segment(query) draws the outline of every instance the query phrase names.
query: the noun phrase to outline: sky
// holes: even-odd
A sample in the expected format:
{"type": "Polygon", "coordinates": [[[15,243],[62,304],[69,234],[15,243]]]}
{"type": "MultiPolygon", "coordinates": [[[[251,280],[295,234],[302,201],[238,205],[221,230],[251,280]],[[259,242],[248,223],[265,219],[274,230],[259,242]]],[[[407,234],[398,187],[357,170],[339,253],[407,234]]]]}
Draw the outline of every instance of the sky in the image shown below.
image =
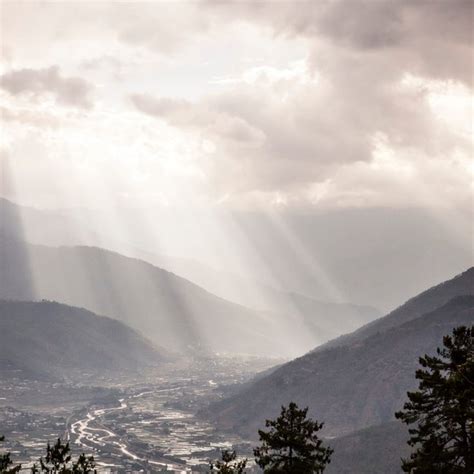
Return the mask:
{"type": "MultiPolygon", "coordinates": [[[[161,241],[163,252],[212,259],[215,266],[226,252],[241,260],[243,246],[255,245],[235,222],[224,230],[214,217],[219,213],[259,213],[272,219],[272,232],[279,232],[294,251],[300,244],[291,225],[291,216],[384,210],[364,226],[384,226],[395,212],[416,213],[392,232],[393,236],[411,231],[419,211],[435,219],[457,248],[467,248],[472,242],[473,177],[473,2],[461,0],[356,0],[245,2],[198,1],[194,2],[71,2],[1,1],[1,30],[0,90],[2,187],[0,194],[22,204],[47,209],[87,209],[107,216],[108,227],[128,233],[131,226],[124,223],[124,210],[143,213],[142,220],[155,221],[151,237],[160,236],[153,212],[166,212],[166,226],[176,225],[161,241]],[[194,229],[203,230],[205,245],[188,245],[194,229]],[[230,235],[241,235],[234,251],[221,244],[230,235]],[[198,212],[207,214],[206,220],[195,219],[198,212]]],[[[307,250],[296,251],[302,261],[308,261],[307,250]]],[[[255,247],[244,253],[255,255],[255,247]]]]}
{"type": "Polygon", "coordinates": [[[2,159],[16,180],[16,196],[25,203],[48,207],[71,205],[105,206],[110,199],[137,205],[143,202],[167,206],[201,206],[317,208],[387,206],[470,207],[472,196],[472,3],[468,1],[375,1],[352,0],[319,2],[1,2],[1,69],[2,159]]]}

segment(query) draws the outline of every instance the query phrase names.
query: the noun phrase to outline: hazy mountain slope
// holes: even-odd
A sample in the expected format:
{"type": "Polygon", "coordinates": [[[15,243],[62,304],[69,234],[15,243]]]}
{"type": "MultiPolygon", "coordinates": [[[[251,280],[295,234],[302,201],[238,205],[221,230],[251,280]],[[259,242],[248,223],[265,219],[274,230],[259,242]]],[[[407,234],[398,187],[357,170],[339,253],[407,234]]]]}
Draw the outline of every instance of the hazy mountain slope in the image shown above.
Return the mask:
{"type": "MultiPolygon", "coordinates": [[[[399,209],[381,208],[322,211],[315,208],[309,212],[290,212],[280,209],[272,217],[264,212],[216,212],[199,214],[162,208],[134,209],[123,206],[95,212],[84,208],[46,211],[20,206],[0,198],[0,214],[5,206],[21,222],[19,238],[35,243],[53,246],[64,245],[87,245],[111,249],[123,254],[151,261],[138,252],[162,254],[186,258],[171,265],[169,258],[150,262],[174,272],[227,299],[244,294],[247,300],[233,300],[247,306],[253,297],[252,282],[262,282],[281,291],[298,293],[321,301],[334,301],[337,293],[338,300],[356,303],[369,303],[387,312],[420,291],[435,284],[447,275],[458,273],[473,261],[470,217],[441,212],[437,217],[420,209],[399,209]],[[210,266],[225,274],[224,284],[213,274],[195,281],[196,272],[203,275],[210,266]],[[241,275],[249,285],[236,285],[232,275],[241,275]],[[442,225],[443,218],[451,224],[442,225]]],[[[0,226],[7,227],[6,219],[0,216],[0,226]]]]}
{"type": "MultiPolygon", "coordinates": [[[[294,313],[300,316],[306,326],[308,331],[310,331],[321,340],[328,340],[336,337],[336,334],[347,333],[381,316],[380,311],[371,306],[363,305],[356,305],[348,303],[337,303],[318,301],[300,294],[292,293],[279,293],[273,292],[273,312],[284,311],[288,313],[294,313]]],[[[268,296],[271,298],[272,294],[268,296]]]]}
{"type": "Polygon", "coordinates": [[[323,350],[327,348],[351,344],[364,339],[369,336],[399,325],[404,322],[412,320],[429,311],[431,311],[447,302],[454,297],[461,295],[465,295],[474,294],[474,267],[471,267],[462,273],[425,291],[414,297],[384,317],[374,321],[349,334],[340,337],[328,343],[317,348],[316,350],[323,350]]]}
{"type": "Polygon", "coordinates": [[[149,341],[119,321],[97,315],[86,310],[52,302],[19,302],[0,300],[0,365],[4,374],[14,369],[27,376],[56,376],[67,373],[71,369],[85,370],[108,369],[135,369],[158,364],[167,358],[163,352],[159,352],[149,341]]]}
{"type": "MultiPolygon", "coordinates": [[[[447,215],[442,210],[436,217],[421,209],[379,208],[316,210],[293,212],[283,210],[270,215],[258,212],[250,213],[238,213],[232,217],[234,225],[248,239],[253,251],[277,279],[280,288],[311,296],[316,299],[332,300],[331,294],[326,293],[324,282],[329,282],[346,301],[371,304],[383,309],[385,313],[399,305],[403,301],[444,279],[446,275],[459,273],[464,268],[473,264],[471,219],[467,215],[460,219],[451,212],[447,215]]],[[[253,278],[260,280],[261,271],[258,267],[252,272],[253,278]]]]}
{"type": "Polygon", "coordinates": [[[330,463],[325,472],[331,474],[401,474],[401,458],[409,456],[411,449],[407,444],[408,435],[407,426],[397,421],[393,421],[384,424],[356,431],[340,438],[328,440],[327,443],[335,450],[330,463]]]}
{"type": "MultiPolygon", "coordinates": [[[[63,245],[67,242],[75,242],[76,244],[93,238],[94,234],[85,227],[84,234],[80,235],[77,231],[78,225],[73,225],[73,219],[65,213],[58,211],[39,210],[31,207],[21,206],[0,196],[0,232],[13,238],[20,239],[47,245],[63,245]]],[[[88,223],[81,222],[83,229],[88,223]]]]}
{"type": "MultiPolygon", "coordinates": [[[[193,282],[215,295],[230,301],[258,311],[279,314],[281,319],[290,316],[304,329],[305,333],[311,335],[316,344],[328,341],[340,335],[354,330],[376,319],[382,315],[380,311],[372,306],[320,301],[301,294],[281,291],[259,282],[248,280],[238,276],[216,270],[199,262],[173,257],[159,256],[146,252],[137,252],[145,261],[153,263],[193,282]]],[[[311,349],[305,345],[305,349],[311,349]]]]}
{"type": "Polygon", "coordinates": [[[419,355],[433,352],[442,342],[442,337],[451,331],[453,327],[463,324],[472,324],[474,320],[474,296],[461,296],[451,300],[443,306],[430,313],[353,344],[310,353],[282,366],[278,370],[259,380],[231,398],[223,400],[212,406],[206,415],[222,428],[254,436],[265,419],[277,415],[281,405],[294,401],[303,406],[309,406],[311,416],[326,421],[326,435],[338,436],[365,427],[380,424],[393,418],[393,413],[402,406],[407,391],[416,385],[414,375],[419,355]]]}
{"type": "Polygon", "coordinates": [[[218,351],[279,355],[297,353],[300,337],[308,337],[307,345],[313,336],[306,335],[305,328],[286,318],[278,319],[272,315],[256,312],[217,297],[186,280],[142,261],[125,257],[113,252],[91,247],[65,247],[55,248],[32,245],[9,239],[1,239],[0,244],[0,261],[2,270],[0,276],[0,297],[18,299],[50,299],[71,305],[84,307],[94,312],[116,318],[138,330],[159,345],[174,350],[183,350],[191,346],[202,346],[218,351]],[[294,332],[294,348],[291,339],[285,336],[293,326],[294,332]]]}
{"type": "Polygon", "coordinates": [[[320,301],[305,295],[280,290],[261,282],[249,280],[237,275],[220,271],[196,261],[182,258],[165,256],[136,250],[134,255],[158,266],[164,268],[193,282],[210,292],[229,301],[257,310],[291,314],[296,314],[307,323],[308,329],[318,331],[320,337],[334,337],[334,333],[348,332],[381,316],[381,312],[372,306],[320,301]]]}
{"type": "MultiPolygon", "coordinates": [[[[291,317],[293,326],[298,325],[307,340],[299,339],[299,351],[291,354],[300,354],[323,342],[327,341],[341,334],[351,331],[381,315],[379,311],[368,306],[317,301],[302,295],[280,291],[262,283],[246,279],[230,273],[215,270],[211,267],[190,259],[158,255],[122,243],[120,247],[128,247],[127,255],[141,259],[161,268],[168,270],[197,284],[209,292],[229,301],[263,312],[275,312],[279,315],[271,318],[282,320],[291,317]]],[[[42,211],[20,206],[0,198],[0,223],[3,234],[17,240],[27,240],[31,235],[36,241],[52,243],[66,242],[94,241],[94,234],[87,231],[87,222],[77,226],[83,231],[74,237],[71,230],[74,227],[63,214],[42,211]]],[[[21,263],[25,256],[16,251],[18,264],[26,271],[18,272],[17,278],[28,274],[27,262],[21,263]]],[[[23,281],[23,291],[30,286],[29,282],[23,281]]],[[[25,292],[23,299],[28,299],[29,292],[25,292]]],[[[16,284],[17,292],[21,288],[21,284],[16,284]]],[[[83,304],[75,299],[72,304],[83,304]]],[[[115,241],[119,241],[121,236],[116,236],[115,241]]],[[[101,309],[93,306],[94,311],[101,309]]]]}

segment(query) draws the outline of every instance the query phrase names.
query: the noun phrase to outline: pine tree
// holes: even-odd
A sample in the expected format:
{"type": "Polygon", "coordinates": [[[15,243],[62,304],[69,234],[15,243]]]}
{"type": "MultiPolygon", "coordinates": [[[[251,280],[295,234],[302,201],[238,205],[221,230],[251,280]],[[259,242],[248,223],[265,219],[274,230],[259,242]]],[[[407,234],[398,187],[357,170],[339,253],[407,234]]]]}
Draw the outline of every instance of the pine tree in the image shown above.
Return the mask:
{"type": "Polygon", "coordinates": [[[237,456],[235,451],[223,450],[221,454],[221,461],[216,461],[215,465],[212,463],[210,463],[210,471],[211,473],[215,472],[221,474],[243,474],[245,468],[247,464],[247,459],[236,461],[237,456]]]}
{"type": "Polygon", "coordinates": [[[300,410],[293,401],[287,408],[282,406],[280,416],[275,420],[266,420],[266,427],[271,429],[267,431],[258,430],[262,445],[254,450],[256,463],[268,474],[278,473],[293,474],[317,474],[322,473],[329,462],[333,451],[330,447],[324,447],[322,441],[317,434],[322,428],[324,424],[307,418],[308,407],[300,410]]]}
{"type": "Polygon", "coordinates": [[[394,415],[405,423],[415,426],[409,429],[410,437],[408,444],[415,448],[409,459],[401,461],[403,470],[413,474],[474,474],[474,326],[470,328],[463,326],[453,330],[453,334],[443,337],[444,348],[437,348],[437,356],[424,356],[419,359],[422,368],[416,371],[416,378],[420,381],[418,391],[408,393],[409,401],[405,403],[404,409],[394,415]]]}
{"type": "Polygon", "coordinates": [[[70,449],[69,442],[64,444],[59,437],[56,442],[52,447],[48,441],[46,456],[39,459],[39,468],[35,463],[31,470],[33,474],[41,472],[46,473],[59,473],[63,474],[80,473],[87,473],[96,472],[94,458],[91,456],[87,457],[84,453],[81,454],[76,462],[73,462],[70,449]]]}
{"type": "MultiPolygon", "coordinates": [[[[5,452],[7,453],[0,454],[0,473],[5,473],[11,474],[19,472],[21,469],[21,465],[13,466],[13,461],[11,460],[11,456],[9,452],[5,452]]],[[[0,436],[0,442],[4,442],[4,436],[0,436]]]]}
{"type": "Polygon", "coordinates": [[[93,456],[86,456],[83,452],[72,466],[72,473],[85,473],[96,472],[95,467],[95,461],[93,456]]]}
{"type": "Polygon", "coordinates": [[[69,472],[68,465],[71,461],[71,457],[69,443],[63,444],[59,437],[56,442],[52,447],[48,441],[47,448],[47,452],[45,458],[41,457],[39,461],[40,463],[40,472],[53,473],[62,473],[69,472]]]}

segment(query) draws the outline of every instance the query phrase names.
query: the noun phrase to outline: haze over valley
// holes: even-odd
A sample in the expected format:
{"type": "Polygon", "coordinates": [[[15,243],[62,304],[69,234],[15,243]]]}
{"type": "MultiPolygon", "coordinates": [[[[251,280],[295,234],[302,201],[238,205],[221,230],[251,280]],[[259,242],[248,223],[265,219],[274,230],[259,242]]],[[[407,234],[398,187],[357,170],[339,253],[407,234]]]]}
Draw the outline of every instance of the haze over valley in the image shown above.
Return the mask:
{"type": "Polygon", "coordinates": [[[0,472],[156,472],[247,474],[386,474],[417,473],[471,474],[474,468],[474,321],[473,70],[472,1],[363,0],[183,2],[179,1],[87,2],[0,1],[0,472]]]}

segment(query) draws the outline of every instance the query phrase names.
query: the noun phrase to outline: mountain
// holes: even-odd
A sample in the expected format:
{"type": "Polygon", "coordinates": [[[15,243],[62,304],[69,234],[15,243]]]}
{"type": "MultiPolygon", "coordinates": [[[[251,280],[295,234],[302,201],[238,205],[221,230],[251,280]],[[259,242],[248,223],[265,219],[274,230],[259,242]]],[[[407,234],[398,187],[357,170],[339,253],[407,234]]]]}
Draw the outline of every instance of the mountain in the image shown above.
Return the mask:
{"type": "MultiPolygon", "coordinates": [[[[359,338],[350,343],[311,352],[282,366],[268,375],[243,388],[241,392],[227,399],[221,400],[202,413],[223,429],[237,432],[254,437],[266,418],[271,418],[278,414],[279,407],[292,401],[309,408],[310,416],[326,421],[325,436],[340,436],[355,430],[383,423],[392,419],[395,411],[401,407],[405,399],[407,391],[416,385],[414,375],[420,355],[434,352],[442,343],[442,337],[452,331],[453,327],[464,324],[469,325],[474,322],[473,270],[471,269],[455,279],[456,284],[449,283],[434,288],[435,293],[439,292],[446,296],[448,287],[453,298],[440,307],[408,321],[401,317],[399,325],[387,327],[386,318],[380,319],[380,332],[375,322],[373,333],[364,339],[359,338]],[[460,296],[454,296],[454,286],[460,291],[460,296]]],[[[419,302],[419,307],[430,307],[427,300],[442,304],[444,298],[427,291],[419,302]]]]}
{"type": "Polygon", "coordinates": [[[167,354],[155,348],[152,343],[119,321],[94,314],[81,308],[72,307],[52,302],[25,302],[0,300],[0,372],[3,376],[15,374],[30,377],[56,378],[62,375],[68,375],[70,371],[113,370],[130,370],[157,365],[168,359],[167,354]]]}
{"type": "Polygon", "coordinates": [[[317,300],[370,304],[387,312],[414,295],[442,280],[446,275],[458,273],[473,260],[471,240],[471,216],[440,211],[436,216],[420,209],[401,209],[379,208],[323,211],[316,209],[298,212],[280,209],[274,213],[260,212],[233,212],[180,209],[153,206],[137,209],[124,202],[101,211],[81,208],[42,210],[18,205],[0,198],[0,226],[8,227],[7,219],[1,216],[3,207],[19,232],[16,237],[32,243],[54,246],[86,245],[110,249],[129,256],[142,259],[180,275],[222,298],[256,309],[271,309],[250,304],[261,299],[260,290],[254,294],[253,287],[269,286],[283,292],[294,292],[317,300]]]}
{"type": "Polygon", "coordinates": [[[363,429],[336,439],[327,440],[327,443],[335,450],[330,462],[324,473],[331,474],[402,474],[400,458],[408,458],[412,449],[407,445],[408,433],[407,427],[398,421],[391,421],[384,424],[363,429]]]}
{"type": "MultiPolygon", "coordinates": [[[[175,350],[204,346],[217,351],[249,353],[282,356],[295,356],[348,330],[356,328],[377,316],[377,311],[370,307],[321,302],[295,294],[286,294],[265,286],[252,288],[252,284],[206,268],[202,280],[209,281],[208,275],[214,275],[214,281],[225,281],[227,289],[235,283],[234,295],[242,294],[237,300],[255,304],[255,308],[250,309],[241,304],[225,300],[175,274],[136,258],[129,258],[118,253],[87,246],[52,247],[27,243],[21,237],[33,235],[34,228],[51,227],[53,235],[64,224],[68,229],[64,216],[19,206],[0,198],[0,261],[2,268],[12,270],[0,272],[0,297],[27,300],[46,298],[76,306],[83,306],[92,311],[119,319],[145,334],[159,344],[175,350]],[[262,293],[267,304],[260,305],[255,298],[262,293]]],[[[154,261],[161,259],[148,252],[140,252],[136,252],[154,261]]],[[[204,265],[198,264],[193,266],[195,276],[199,275],[204,265]]],[[[186,261],[182,266],[189,268],[187,259],[173,259],[167,263],[186,261]]],[[[34,235],[51,240],[44,231],[34,235]]],[[[58,231],[60,240],[66,238],[65,232],[58,231]]]]}
{"type": "Polygon", "coordinates": [[[308,324],[308,329],[319,332],[319,336],[327,340],[344,331],[351,331],[381,316],[381,312],[372,306],[347,303],[326,302],[308,296],[293,292],[288,292],[272,287],[271,285],[249,279],[227,272],[220,271],[195,260],[160,255],[135,249],[131,253],[139,258],[166,269],[195,283],[210,292],[229,301],[257,310],[289,314],[296,314],[308,324]]]}
{"type": "Polygon", "coordinates": [[[7,199],[0,197],[0,233],[11,238],[26,240],[35,243],[43,243],[49,245],[60,245],[66,242],[75,242],[87,240],[94,237],[94,233],[86,229],[87,223],[81,223],[84,230],[84,234],[77,232],[79,225],[73,225],[70,216],[63,212],[59,211],[40,210],[32,207],[21,206],[7,199]]]}
{"type": "Polygon", "coordinates": [[[94,247],[49,247],[29,244],[0,236],[0,298],[23,300],[49,299],[73,306],[80,306],[96,313],[116,318],[145,335],[158,345],[174,351],[185,351],[191,348],[203,348],[215,351],[277,356],[302,353],[300,344],[303,339],[307,345],[316,340],[301,322],[286,316],[254,311],[215,296],[181,277],[142,261],[94,247]]]}
{"type": "Polygon", "coordinates": [[[300,326],[304,327],[304,332],[312,337],[302,345],[303,350],[308,350],[318,344],[328,341],[340,335],[354,330],[376,319],[381,316],[381,312],[372,306],[322,301],[296,293],[282,291],[260,282],[249,280],[233,274],[222,272],[196,261],[181,258],[164,256],[136,250],[135,254],[140,256],[144,260],[166,269],[195,283],[209,292],[226,300],[260,312],[272,313],[283,319],[289,316],[300,326]]]}
{"type": "Polygon", "coordinates": [[[286,293],[274,291],[267,293],[267,301],[272,301],[268,305],[274,313],[283,312],[287,314],[296,314],[304,323],[307,331],[314,335],[316,340],[329,341],[341,334],[346,333],[362,326],[368,322],[375,320],[381,316],[381,312],[372,306],[364,305],[358,305],[347,303],[339,303],[319,301],[297,293],[286,293]]]}
{"type": "Polygon", "coordinates": [[[195,283],[210,292],[229,301],[260,311],[275,313],[282,315],[292,315],[299,320],[314,337],[314,341],[328,341],[344,333],[352,331],[380,317],[382,313],[372,306],[356,304],[321,301],[299,293],[283,291],[264,283],[244,278],[238,275],[220,271],[196,261],[176,257],[158,256],[147,252],[135,251],[143,259],[175,273],[195,283]]]}
{"type": "Polygon", "coordinates": [[[412,298],[402,305],[384,317],[371,322],[349,334],[337,338],[317,348],[316,350],[323,350],[327,348],[353,344],[375,334],[399,325],[404,322],[412,320],[444,304],[456,296],[474,294],[474,266],[464,272],[447,281],[441,283],[431,288],[412,298]]]}
{"type": "MultiPolygon", "coordinates": [[[[297,347],[289,355],[298,355],[345,332],[351,331],[380,316],[380,312],[373,307],[346,303],[338,303],[319,301],[303,295],[281,291],[263,283],[250,280],[227,272],[223,272],[191,259],[164,256],[142,250],[134,246],[128,246],[122,243],[119,247],[127,248],[126,254],[137,260],[142,260],[192,282],[209,292],[227,301],[251,309],[260,314],[269,313],[276,313],[271,316],[267,314],[264,319],[283,321],[290,318],[292,326],[301,328],[297,347]]],[[[67,221],[67,217],[61,214],[21,207],[9,201],[0,199],[0,223],[4,238],[16,240],[27,240],[31,237],[40,242],[82,241],[91,242],[98,240],[89,232],[83,230],[87,224],[79,226],[83,231],[75,239],[71,233],[73,225],[67,221]]],[[[63,300],[60,294],[37,295],[49,297],[72,304],[84,304],[78,300],[63,300]]],[[[95,306],[91,307],[83,303],[90,309],[113,316],[107,308],[95,306]]],[[[17,260],[21,263],[26,254],[39,252],[26,250],[25,252],[17,251],[17,260]]],[[[23,274],[29,273],[28,265],[24,262],[18,267],[24,269],[23,274]]],[[[21,299],[30,299],[28,291],[21,299]]],[[[32,282],[24,282],[29,287],[32,282]]],[[[81,244],[80,248],[90,247],[81,244]]],[[[16,292],[21,289],[18,283],[16,292]]],[[[10,279],[16,276],[11,274],[10,279]]]]}

